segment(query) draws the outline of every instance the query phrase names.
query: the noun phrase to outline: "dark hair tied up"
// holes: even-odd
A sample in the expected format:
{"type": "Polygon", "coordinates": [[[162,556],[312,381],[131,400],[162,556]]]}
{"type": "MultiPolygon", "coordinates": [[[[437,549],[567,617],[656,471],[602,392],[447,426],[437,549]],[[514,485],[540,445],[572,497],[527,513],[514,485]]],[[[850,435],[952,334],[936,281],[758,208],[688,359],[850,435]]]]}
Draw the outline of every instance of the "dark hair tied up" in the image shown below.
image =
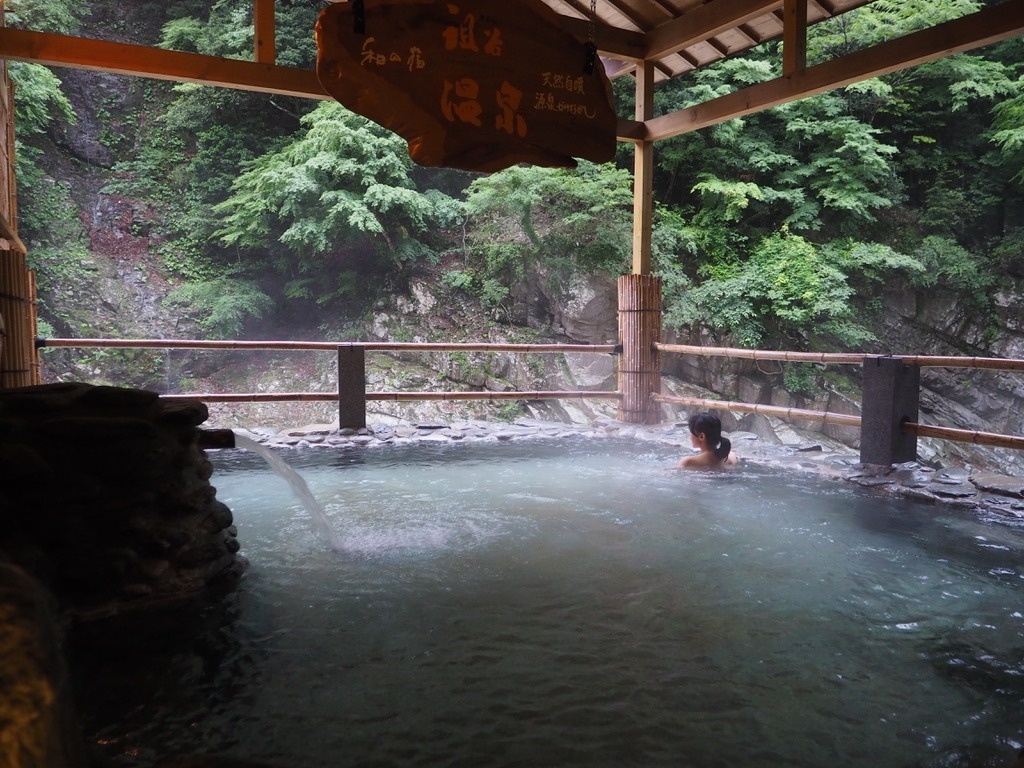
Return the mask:
{"type": "Polygon", "coordinates": [[[721,436],[721,422],[718,416],[708,412],[703,412],[689,416],[688,426],[691,433],[695,435],[704,433],[709,444],[712,448],[714,455],[720,460],[725,460],[731,452],[731,441],[721,436]]]}

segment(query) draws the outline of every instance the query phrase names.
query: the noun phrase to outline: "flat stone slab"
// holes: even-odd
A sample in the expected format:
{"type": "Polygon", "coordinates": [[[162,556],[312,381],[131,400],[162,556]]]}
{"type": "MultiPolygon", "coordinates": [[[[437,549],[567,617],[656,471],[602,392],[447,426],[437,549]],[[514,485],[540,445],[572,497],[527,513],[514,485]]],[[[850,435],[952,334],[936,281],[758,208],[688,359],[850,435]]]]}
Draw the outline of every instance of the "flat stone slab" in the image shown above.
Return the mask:
{"type": "Polygon", "coordinates": [[[980,490],[1005,496],[1014,497],[1024,497],[1024,480],[995,474],[979,474],[971,477],[971,483],[980,490]]]}

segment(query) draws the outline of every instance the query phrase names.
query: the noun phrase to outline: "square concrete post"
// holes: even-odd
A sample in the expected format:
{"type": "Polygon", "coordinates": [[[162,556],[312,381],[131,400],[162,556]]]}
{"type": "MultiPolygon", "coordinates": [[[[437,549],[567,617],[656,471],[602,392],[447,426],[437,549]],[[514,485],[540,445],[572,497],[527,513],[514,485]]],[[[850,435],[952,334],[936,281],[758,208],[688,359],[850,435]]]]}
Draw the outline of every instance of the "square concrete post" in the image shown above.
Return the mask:
{"type": "Polygon", "coordinates": [[[365,348],[358,345],[338,347],[338,388],[339,410],[339,428],[361,429],[366,427],[366,399],[365,348]]]}
{"type": "Polygon", "coordinates": [[[901,432],[902,422],[918,422],[920,371],[918,367],[904,364],[900,358],[887,356],[867,356],[863,363],[862,408],[860,440],[860,461],[865,464],[888,465],[917,460],[917,436],[901,432]]]}

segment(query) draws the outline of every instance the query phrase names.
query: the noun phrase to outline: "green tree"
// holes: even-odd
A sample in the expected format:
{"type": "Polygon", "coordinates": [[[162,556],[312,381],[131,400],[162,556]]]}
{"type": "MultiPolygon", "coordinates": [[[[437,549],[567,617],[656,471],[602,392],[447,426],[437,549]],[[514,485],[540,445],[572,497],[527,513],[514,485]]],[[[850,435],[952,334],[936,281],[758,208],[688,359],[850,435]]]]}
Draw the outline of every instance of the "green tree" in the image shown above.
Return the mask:
{"type": "Polygon", "coordinates": [[[301,120],[305,130],[283,148],[260,157],[234,182],[232,195],[215,209],[223,224],[217,235],[222,244],[257,259],[285,278],[284,295],[292,299],[310,299],[322,304],[360,295],[368,278],[398,287],[422,260],[435,258],[436,234],[453,225],[462,214],[457,202],[438,192],[419,193],[410,178],[411,164],[404,140],[338,104],[327,101],[301,120]]]}
{"type": "Polygon", "coordinates": [[[791,349],[858,348],[875,338],[858,313],[856,282],[849,275],[867,275],[870,281],[880,281],[893,276],[923,273],[923,268],[919,261],[880,245],[849,241],[823,248],[784,229],[764,238],[752,251],[749,259],[726,266],[722,265],[680,295],[673,296],[666,309],[666,325],[683,328],[698,322],[746,347],[770,346],[791,349]]]}
{"type": "Polygon", "coordinates": [[[466,206],[470,216],[468,234],[472,263],[470,278],[460,278],[464,286],[470,286],[491,305],[501,304],[511,287],[529,273],[538,271],[547,276],[553,288],[574,272],[620,274],[628,265],[632,228],[632,179],[629,173],[610,164],[601,166],[583,160],[575,170],[515,166],[474,180],[467,191],[466,206]]]}

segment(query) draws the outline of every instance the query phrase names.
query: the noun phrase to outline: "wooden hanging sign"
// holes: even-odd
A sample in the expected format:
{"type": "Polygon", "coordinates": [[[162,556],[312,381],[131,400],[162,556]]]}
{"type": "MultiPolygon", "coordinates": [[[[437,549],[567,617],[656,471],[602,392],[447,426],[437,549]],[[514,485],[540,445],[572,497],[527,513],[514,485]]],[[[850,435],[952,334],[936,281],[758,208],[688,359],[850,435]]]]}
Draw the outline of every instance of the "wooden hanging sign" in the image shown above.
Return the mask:
{"type": "Polygon", "coordinates": [[[546,166],[576,167],[575,157],[605,163],[615,156],[617,119],[612,106],[610,83],[600,62],[592,57],[588,72],[586,45],[561,28],[557,14],[540,0],[354,0],[332,4],[321,13],[316,26],[317,74],[327,93],[352,110],[405,137],[411,157],[419,164],[491,172],[522,162],[546,166]]]}

